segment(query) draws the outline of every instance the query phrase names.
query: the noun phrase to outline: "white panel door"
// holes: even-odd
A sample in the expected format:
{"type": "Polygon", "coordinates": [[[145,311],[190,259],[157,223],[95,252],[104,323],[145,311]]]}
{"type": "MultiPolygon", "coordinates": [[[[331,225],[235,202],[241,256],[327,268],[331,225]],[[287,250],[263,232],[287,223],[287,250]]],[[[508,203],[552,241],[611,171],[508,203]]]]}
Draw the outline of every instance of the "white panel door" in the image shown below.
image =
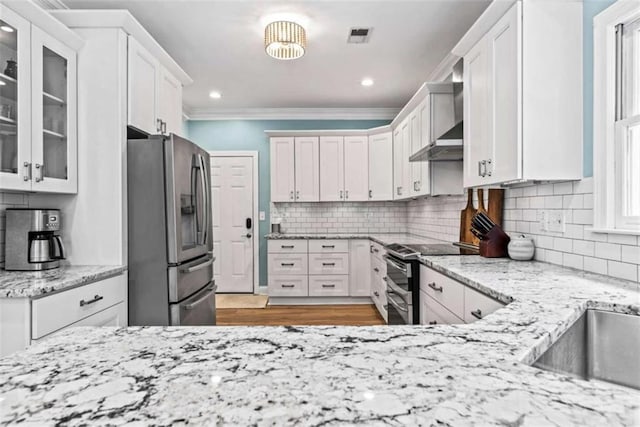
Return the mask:
{"type": "Polygon", "coordinates": [[[404,162],[403,164],[404,152],[403,135],[401,127],[394,129],[393,136],[393,200],[403,198],[403,192],[406,190],[403,188],[404,182],[404,162]]]}
{"type": "Polygon", "coordinates": [[[333,136],[320,137],[320,201],[344,201],[344,138],[333,136]]]}
{"type": "Polygon", "coordinates": [[[393,200],[393,138],[391,132],[369,136],[369,163],[368,167],[369,173],[369,200],[374,201],[382,201],[393,200]]]}
{"type": "Polygon", "coordinates": [[[369,196],[368,192],[369,188],[368,153],[368,136],[351,136],[344,138],[344,187],[345,191],[344,195],[346,201],[365,201],[369,200],[369,196]]]}
{"type": "Polygon", "coordinates": [[[160,131],[160,127],[157,121],[158,89],[159,65],[156,59],[131,36],[128,37],[128,124],[148,133],[155,134],[160,131]]]}
{"type": "Polygon", "coordinates": [[[254,208],[253,204],[254,196],[253,157],[224,157],[212,155],[211,160],[211,184],[212,188],[214,255],[216,259],[214,263],[214,277],[220,293],[253,293],[254,276],[254,243],[256,239],[254,231],[256,227],[253,216],[254,208]],[[250,227],[247,220],[251,222],[250,227]]]}
{"type": "Polygon", "coordinates": [[[177,134],[182,134],[182,86],[179,80],[169,73],[166,69],[162,68],[159,83],[159,93],[158,118],[164,122],[161,131],[166,134],[174,133],[177,134]]]}
{"type": "Polygon", "coordinates": [[[488,157],[489,129],[490,112],[488,62],[487,41],[484,38],[474,46],[464,58],[464,112],[464,147],[463,151],[464,163],[464,187],[481,185],[484,183],[483,168],[488,157]]]}
{"type": "Polygon", "coordinates": [[[520,114],[520,71],[518,53],[519,39],[519,16],[517,7],[512,7],[510,11],[496,24],[488,36],[491,62],[490,83],[490,94],[492,115],[489,125],[491,142],[487,168],[491,175],[486,177],[487,184],[496,183],[519,179],[521,175],[520,147],[521,139],[519,132],[520,114]]]}
{"type": "Polygon", "coordinates": [[[320,183],[319,144],[318,137],[295,137],[295,200],[299,202],[316,202],[320,200],[320,183]]]}
{"type": "Polygon", "coordinates": [[[271,202],[293,202],[295,199],[295,158],[294,137],[272,137],[270,140],[270,174],[271,202]]]}

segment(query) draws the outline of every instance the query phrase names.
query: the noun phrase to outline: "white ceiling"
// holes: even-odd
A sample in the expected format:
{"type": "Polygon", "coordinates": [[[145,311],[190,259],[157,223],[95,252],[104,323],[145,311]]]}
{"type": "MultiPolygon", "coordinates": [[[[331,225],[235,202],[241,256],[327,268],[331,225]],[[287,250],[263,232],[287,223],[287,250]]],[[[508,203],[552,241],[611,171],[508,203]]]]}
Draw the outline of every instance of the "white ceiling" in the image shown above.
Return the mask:
{"type": "Polygon", "coordinates": [[[369,0],[349,1],[303,0],[291,1],[261,0],[63,0],[72,9],[128,9],[195,81],[184,90],[184,104],[191,109],[270,108],[365,108],[402,106],[426,79],[488,5],[491,0],[369,0]],[[304,16],[308,42],[306,56],[294,61],[276,61],[264,53],[263,37],[265,18],[275,14],[294,14],[304,16]],[[369,44],[362,45],[345,43],[349,30],[353,26],[374,27],[369,44]],[[363,76],[375,79],[374,86],[366,88],[359,85],[363,76]],[[213,101],[208,95],[211,90],[221,91],[223,98],[213,101]]]}

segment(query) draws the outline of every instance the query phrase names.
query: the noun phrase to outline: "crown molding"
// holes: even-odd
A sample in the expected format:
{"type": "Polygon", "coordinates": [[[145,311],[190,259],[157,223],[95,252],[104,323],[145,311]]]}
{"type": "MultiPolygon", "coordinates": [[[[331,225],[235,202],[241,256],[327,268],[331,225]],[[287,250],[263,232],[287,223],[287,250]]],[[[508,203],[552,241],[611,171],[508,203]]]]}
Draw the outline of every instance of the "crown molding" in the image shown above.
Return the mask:
{"type": "Polygon", "coordinates": [[[33,2],[44,9],[51,10],[62,10],[69,9],[69,7],[61,0],[32,0],[33,2]]]}
{"type": "Polygon", "coordinates": [[[392,120],[397,114],[400,108],[222,108],[200,109],[196,108],[192,109],[184,108],[184,112],[189,116],[189,120],[392,120]]]}
{"type": "Polygon", "coordinates": [[[498,1],[493,1],[485,10],[456,45],[452,50],[452,53],[460,57],[464,57],[468,52],[498,21],[514,4],[523,0],[502,0],[498,1]]]}
{"type": "Polygon", "coordinates": [[[460,57],[450,52],[438,65],[432,72],[429,76],[427,82],[441,82],[451,74],[453,70],[453,66],[456,64],[460,57]]]}

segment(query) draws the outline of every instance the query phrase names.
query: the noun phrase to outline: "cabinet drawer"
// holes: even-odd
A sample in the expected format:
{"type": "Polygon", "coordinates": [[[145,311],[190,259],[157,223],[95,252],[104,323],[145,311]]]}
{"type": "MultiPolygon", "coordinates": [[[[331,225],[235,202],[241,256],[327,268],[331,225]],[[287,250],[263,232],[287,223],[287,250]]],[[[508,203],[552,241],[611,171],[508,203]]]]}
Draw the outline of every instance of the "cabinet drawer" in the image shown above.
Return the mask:
{"type": "Polygon", "coordinates": [[[448,324],[462,324],[464,321],[452,313],[424,292],[420,291],[420,297],[422,300],[420,318],[421,316],[421,324],[425,325],[448,324]]]}
{"type": "Polygon", "coordinates": [[[375,258],[372,261],[372,270],[373,274],[382,279],[386,276],[387,269],[386,267],[386,263],[375,258]]]}
{"type": "Polygon", "coordinates": [[[41,298],[32,300],[32,339],[37,339],[84,319],[118,303],[126,301],[127,295],[127,284],[126,275],[120,275],[108,279],[41,298]]]}
{"type": "Polygon", "coordinates": [[[420,265],[420,289],[458,317],[464,318],[464,285],[425,266],[420,265]]]}
{"type": "Polygon", "coordinates": [[[470,323],[474,322],[504,306],[505,305],[473,289],[466,287],[464,297],[464,318],[465,322],[470,323]]]}
{"type": "Polygon", "coordinates": [[[321,274],[325,275],[329,274],[344,275],[349,275],[349,257],[348,253],[342,254],[338,253],[336,254],[309,254],[309,274],[321,274]]]}
{"type": "Polygon", "coordinates": [[[315,276],[309,276],[309,296],[349,296],[349,275],[317,275],[315,276]]]}
{"type": "Polygon", "coordinates": [[[268,271],[269,275],[304,275],[308,274],[308,264],[307,253],[303,254],[268,254],[268,271]]]}
{"type": "Polygon", "coordinates": [[[268,240],[268,253],[307,253],[308,247],[308,240],[268,240]]]}
{"type": "Polygon", "coordinates": [[[292,297],[301,297],[308,296],[308,276],[304,275],[298,276],[290,275],[292,276],[269,276],[268,292],[269,296],[292,297]]]}
{"type": "Polygon", "coordinates": [[[309,253],[349,253],[349,240],[309,240],[309,253]]]}

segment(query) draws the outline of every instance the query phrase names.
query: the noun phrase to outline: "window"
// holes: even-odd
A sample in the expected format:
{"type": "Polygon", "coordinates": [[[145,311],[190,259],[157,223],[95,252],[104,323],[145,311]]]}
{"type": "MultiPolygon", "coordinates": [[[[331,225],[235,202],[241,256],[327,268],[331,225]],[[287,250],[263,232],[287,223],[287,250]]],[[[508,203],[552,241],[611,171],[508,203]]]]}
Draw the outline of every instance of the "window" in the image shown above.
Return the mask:
{"type": "Polygon", "coordinates": [[[640,2],[618,1],[594,18],[594,201],[595,205],[594,228],[599,231],[640,234],[640,2]]]}

